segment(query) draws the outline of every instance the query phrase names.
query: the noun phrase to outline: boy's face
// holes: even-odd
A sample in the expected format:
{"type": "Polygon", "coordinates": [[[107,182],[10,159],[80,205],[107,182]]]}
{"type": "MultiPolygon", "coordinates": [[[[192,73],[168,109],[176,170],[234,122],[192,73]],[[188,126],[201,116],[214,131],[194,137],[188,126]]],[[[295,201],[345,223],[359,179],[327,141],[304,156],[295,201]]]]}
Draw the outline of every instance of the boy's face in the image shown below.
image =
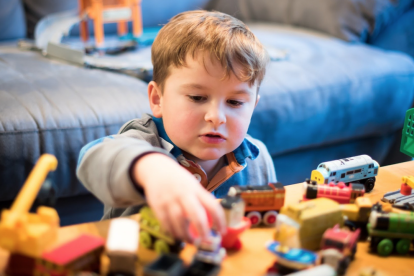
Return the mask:
{"type": "Polygon", "coordinates": [[[215,160],[236,149],[242,142],[246,135],[253,111],[259,99],[256,95],[257,85],[249,86],[249,83],[239,81],[233,73],[229,78],[223,78],[225,72],[218,61],[213,61],[205,54],[203,63],[203,54],[198,54],[195,59],[188,56],[186,60],[187,67],[177,68],[172,66],[169,70],[169,75],[164,83],[164,90],[162,96],[160,88],[154,81],[150,83],[148,89],[151,106],[154,116],[163,118],[164,126],[167,134],[174,144],[184,151],[201,160],[215,160]]]}

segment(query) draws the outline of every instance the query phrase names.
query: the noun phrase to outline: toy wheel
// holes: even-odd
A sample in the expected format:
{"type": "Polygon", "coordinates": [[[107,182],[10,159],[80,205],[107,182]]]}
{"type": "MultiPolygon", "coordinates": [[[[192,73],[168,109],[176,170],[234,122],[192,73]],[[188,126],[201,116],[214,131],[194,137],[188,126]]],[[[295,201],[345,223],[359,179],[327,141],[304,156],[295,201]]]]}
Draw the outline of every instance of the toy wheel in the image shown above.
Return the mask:
{"type": "Polygon", "coordinates": [[[264,224],[269,226],[274,225],[275,225],[277,217],[277,212],[275,211],[269,211],[265,213],[263,219],[264,224]]]}
{"type": "Polygon", "coordinates": [[[351,260],[354,260],[355,259],[355,255],[357,250],[357,245],[356,243],[352,249],[351,254],[350,258],[351,256],[351,260]]]}
{"type": "Polygon", "coordinates": [[[396,246],[396,250],[399,254],[403,255],[407,254],[410,248],[410,240],[406,239],[401,239],[397,242],[396,246]]]}
{"type": "Polygon", "coordinates": [[[170,252],[170,248],[168,244],[164,241],[159,239],[155,241],[154,246],[154,250],[159,254],[165,254],[170,252]]]}
{"type": "Polygon", "coordinates": [[[393,250],[394,244],[393,246],[393,242],[389,239],[384,239],[378,243],[377,250],[378,254],[382,256],[386,256],[390,255],[393,250]]]}
{"type": "Polygon", "coordinates": [[[253,212],[249,212],[246,217],[250,219],[251,223],[252,228],[253,227],[259,225],[261,221],[261,215],[260,213],[256,211],[251,211],[253,212]]]}
{"type": "Polygon", "coordinates": [[[342,260],[339,264],[338,271],[338,275],[345,275],[346,272],[349,266],[350,262],[350,258],[346,258],[342,260]]]}
{"type": "Polygon", "coordinates": [[[375,185],[375,179],[376,181],[375,177],[373,178],[369,178],[365,180],[364,184],[365,188],[365,192],[367,192],[367,193],[372,191],[375,185]]]}
{"type": "Polygon", "coordinates": [[[146,248],[150,249],[152,247],[152,243],[153,243],[151,235],[148,232],[142,231],[140,233],[140,239],[139,241],[140,245],[146,248]]]}

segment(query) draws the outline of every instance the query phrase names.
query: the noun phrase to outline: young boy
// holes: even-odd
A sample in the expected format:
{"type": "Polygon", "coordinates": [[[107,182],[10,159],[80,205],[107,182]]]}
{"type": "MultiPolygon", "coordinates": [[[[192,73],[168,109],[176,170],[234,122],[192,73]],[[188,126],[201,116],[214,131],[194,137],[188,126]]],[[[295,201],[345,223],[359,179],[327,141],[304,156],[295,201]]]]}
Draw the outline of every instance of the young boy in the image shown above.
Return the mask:
{"type": "Polygon", "coordinates": [[[214,196],[219,198],[225,196],[232,185],[259,185],[277,181],[271,157],[262,142],[246,136],[253,111],[259,100],[258,90],[265,73],[268,56],[260,42],[241,21],[223,13],[202,11],[189,11],[177,15],[161,29],[152,46],[153,80],[148,85],[148,96],[153,115],[144,114],[142,118],[127,122],[116,135],[105,137],[90,143],[81,150],[77,172],[80,181],[105,204],[104,218],[108,218],[132,214],[138,211],[139,205],[147,201],[166,230],[178,238],[189,241],[188,222],[194,223],[203,238],[209,234],[207,212],[214,224],[223,234],[226,230],[223,211],[214,196]]]}

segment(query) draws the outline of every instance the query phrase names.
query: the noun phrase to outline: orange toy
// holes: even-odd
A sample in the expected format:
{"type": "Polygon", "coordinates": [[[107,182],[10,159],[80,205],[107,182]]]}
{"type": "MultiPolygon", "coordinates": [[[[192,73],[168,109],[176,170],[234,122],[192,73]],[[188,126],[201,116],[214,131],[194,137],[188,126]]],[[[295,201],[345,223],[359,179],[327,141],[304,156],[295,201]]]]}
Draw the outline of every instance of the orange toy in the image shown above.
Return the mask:
{"type": "Polygon", "coordinates": [[[89,18],[93,20],[96,44],[97,47],[101,47],[104,42],[104,23],[116,22],[118,26],[118,34],[121,36],[127,34],[127,22],[132,21],[133,34],[135,38],[142,34],[141,0],[79,0],[79,12],[81,19],[80,27],[81,39],[85,42],[89,39],[87,20],[89,18]]]}

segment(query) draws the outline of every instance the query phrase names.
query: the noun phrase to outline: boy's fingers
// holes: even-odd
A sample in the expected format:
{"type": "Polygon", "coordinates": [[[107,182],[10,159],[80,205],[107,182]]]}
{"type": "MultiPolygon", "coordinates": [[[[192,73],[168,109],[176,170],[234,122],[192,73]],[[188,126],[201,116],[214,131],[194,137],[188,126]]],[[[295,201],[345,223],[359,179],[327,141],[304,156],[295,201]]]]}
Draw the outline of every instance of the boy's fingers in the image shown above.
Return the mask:
{"type": "Polygon", "coordinates": [[[172,204],[174,205],[169,206],[168,210],[170,223],[174,229],[175,237],[181,240],[187,241],[191,241],[190,234],[189,236],[188,231],[187,232],[188,227],[184,213],[181,206],[177,204],[172,204]]]}
{"type": "Polygon", "coordinates": [[[155,213],[158,220],[161,223],[163,230],[169,233],[174,236],[176,236],[175,230],[170,221],[168,218],[169,218],[168,213],[167,213],[161,209],[160,211],[157,207],[152,207],[154,213],[155,213]]]}
{"type": "Polygon", "coordinates": [[[200,195],[200,200],[204,207],[210,215],[213,221],[213,225],[216,226],[218,231],[223,235],[227,232],[227,228],[226,221],[223,208],[222,208],[220,204],[211,194],[207,193],[204,193],[200,195]]]}
{"type": "Polygon", "coordinates": [[[198,200],[194,197],[184,200],[183,199],[182,204],[188,219],[190,223],[194,224],[198,232],[198,233],[202,239],[206,239],[209,235],[210,231],[210,229],[208,225],[207,215],[205,210],[198,200]]]}

